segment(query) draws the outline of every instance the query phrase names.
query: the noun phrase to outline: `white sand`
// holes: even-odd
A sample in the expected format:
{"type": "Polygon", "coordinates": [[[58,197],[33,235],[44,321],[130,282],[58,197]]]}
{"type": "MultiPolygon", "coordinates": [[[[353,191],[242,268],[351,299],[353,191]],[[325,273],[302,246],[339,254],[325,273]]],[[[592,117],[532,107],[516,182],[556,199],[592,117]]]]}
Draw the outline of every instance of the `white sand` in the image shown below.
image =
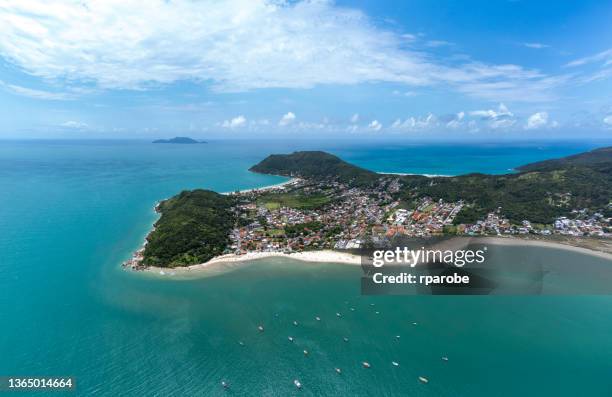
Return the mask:
{"type": "Polygon", "coordinates": [[[535,246],[552,248],[556,249],[560,249],[577,252],[583,254],[595,256],[610,260],[612,260],[612,254],[605,252],[569,244],[569,242],[566,243],[549,240],[540,240],[526,239],[514,237],[475,237],[473,242],[477,241],[483,243],[495,245],[516,246],[535,246]]]}
{"type": "Polygon", "coordinates": [[[273,257],[287,258],[305,262],[332,263],[340,264],[357,265],[361,265],[361,257],[353,254],[333,251],[329,250],[323,250],[319,251],[313,251],[299,252],[287,254],[280,252],[250,252],[243,255],[228,254],[216,257],[205,263],[193,265],[185,267],[170,268],[148,267],[145,271],[163,275],[179,275],[194,274],[211,271],[214,274],[226,271],[242,263],[250,261],[273,257]]]}
{"type": "MultiPolygon", "coordinates": [[[[232,270],[251,261],[274,257],[286,258],[306,262],[329,263],[353,265],[361,265],[361,257],[350,253],[327,250],[309,251],[286,254],[281,252],[250,252],[243,255],[228,254],[216,257],[205,263],[193,265],[186,267],[170,268],[148,267],[145,271],[165,276],[211,276],[232,270]]],[[[567,250],[612,260],[612,254],[553,241],[524,239],[512,237],[475,237],[470,239],[472,243],[481,243],[495,245],[501,245],[521,247],[528,246],[536,246],[567,250]]]]}
{"type": "Polygon", "coordinates": [[[451,177],[454,175],[434,174],[423,174],[407,173],[403,173],[383,172],[377,172],[378,174],[383,175],[387,175],[408,176],[424,176],[429,178],[440,177],[451,177]]]}
{"type": "MultiPolygon", "coordinates": [[[[288,185],[294,184],[300,181],[302,179],[296,178],[291,178],[290,180],[282,182],[278,184],[271,185],[257,188],[247,189],[238,191],[238,193],[259,192],[276,189],[283,188],[288,185]]],[[[226,195],[237,193],[234,191],[230,192],[220,193],[226,195]]]]}

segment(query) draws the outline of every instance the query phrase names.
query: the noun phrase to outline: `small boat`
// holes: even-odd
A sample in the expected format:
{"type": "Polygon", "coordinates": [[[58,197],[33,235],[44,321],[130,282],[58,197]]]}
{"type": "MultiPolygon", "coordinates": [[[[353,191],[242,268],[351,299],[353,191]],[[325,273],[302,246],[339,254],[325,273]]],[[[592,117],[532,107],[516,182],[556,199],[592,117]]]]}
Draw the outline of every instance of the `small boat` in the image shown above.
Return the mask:
{"type": "Polygon", "coordinates": [[[395,337],[396,339],[400,339],[400,335],[396,335],[395,337]]]}
{"type": "Polygon", "coordinates": [[[448,357],[444,356],[440,358],[443,360],[441,361],[448,361],[449,360],[448,357]]]}
{"type": "Polygon", "coordinates": [[[337,317],[341,317],[341,314],[337,312],[336,315],[337,317]]]}
{"type": "Polygon", "coordinates": [[[227,382],[223,381],[221,383],[222,387],[226,389],[229,388],[229,384],[227,382]]]}
{"type": "Polygon", "coordinates": [[[414,327],[415,326],[419,324],[417,322],[413,322],[414,327]]]}
{"type": "Polygon", "coordinates": [[[316,321],[321,321],[320,317],[316,316],[318,317],[315,317],[316,321]]]}
{"type": "Polygon", "coordinates": [[[264,327],[261,325],[259,325],[258,328],[259,331],[262,332],[264,331],[264,327]]]}
{"type": "Polygon", "coordinates": [[[238,343],[240,346],[244,346],[245,345],[243,341],[239,341],[238,343]]]}
{"type": "Polygon", "coordinates": [[[366,368],[370,368],[371,366],[368,362],[364,361],[365,362],[362,362],[363,367],[366,368]]]}
{"type": "Polygon", "coordinates": [[[375,315],[376,313],[377,315],[381,313],[379,311],[375,311],[375,315]]]}
{"type": "Polygon", "coordinates": [[[375,304],[374,303],[370,303],[370,306],[375,306],[375,304]]]}
{"type": "Polygon", "coordinates": [[[295,379],[293,382],[296,387],[296,388],[300,389],[302,386],[299,380],[295,379]]]}
{"type": "Polygon", "coordinates": [[[392,365],[397,367],[398,365],[399,367],[399,363],[395,361],[392,361],[392,365]]]}
{"type": "Polygon", "coordinates": [[[294,338],[290,336],[289,335],[288,340],[291,342],[295,341],[294,340],[294,338]]]}
{"type": "Polygon", "coordinates": [[[310,353],[306,350],[303,350],[304,355],[308,356],[307,355],[310,353]]]}
{"type": "Polygon", "coordinates": [[[297,321],[293,321],[293,325],[296,326],[298,325],[298,322],[297,321]]]}
{"type": "Polygon", "coordinates": [[[351,311],[355,311],[355,308],[351,307],[350,310],[351,311]]]}
{"type": "Polygon", "coordinates": [[[350,341],[349,340],[347,337],[343,337],[343,341],[346,342],[350,341]]]}
{"type": "Polygon", "coordinates": [[[420,382],[425,383],[425,384],[429,382],[429,381],[426,377],[420,376],[419,375],[418,379],[420,382]]]}
{"type": "Polygon", "coordinates": [[[343,373],[342,372],[340,368],[335,368],[335,371],[339,374],[343,373]]]}

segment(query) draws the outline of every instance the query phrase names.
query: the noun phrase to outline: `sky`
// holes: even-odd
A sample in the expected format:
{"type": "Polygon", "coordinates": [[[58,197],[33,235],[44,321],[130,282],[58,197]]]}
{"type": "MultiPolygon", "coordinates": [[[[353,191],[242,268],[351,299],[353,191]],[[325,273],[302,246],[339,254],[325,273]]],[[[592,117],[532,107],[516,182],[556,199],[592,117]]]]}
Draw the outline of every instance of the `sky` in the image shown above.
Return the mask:
{"type": "Polygon", "coordinates": [[[0,0],[0,138],[121,138],[132,139],[183,136],[199,138],[237,138],[392,137],[402,139],[553,139],[612,138],[612,1],[537,1],[509,0],[303,1],[241,0],[118,0],[92,1],[0,0]]]}

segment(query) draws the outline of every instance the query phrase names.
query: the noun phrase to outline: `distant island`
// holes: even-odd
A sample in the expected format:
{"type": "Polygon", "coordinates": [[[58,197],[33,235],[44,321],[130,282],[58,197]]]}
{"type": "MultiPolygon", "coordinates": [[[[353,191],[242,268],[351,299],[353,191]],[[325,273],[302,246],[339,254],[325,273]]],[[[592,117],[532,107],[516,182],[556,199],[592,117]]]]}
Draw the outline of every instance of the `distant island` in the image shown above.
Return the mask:
{"type": "Polygon", "coordinates": [[[159,139],[152,142],[153,143],[158,143],[177,144],[189,144],[208,143],[204,141],[198,141],[188,137],[174,137],[176,138],[166,139],[159,139]]]}
{"type": "Polygon", "coordinates": [[[453,177],[378,174],[346,162],[334,155],[319,151],[308,151],[271,155],[249,169],[253,172],[286,176],[294,179],[284,185],[223,195],[209,190],[185,191],[159,204],[156,209],[162,214],[144,245],[125,265],[138,269],[149,267],[181,267],[204,263],[222,254],[239,256],[248,253],[291,253],[316,250],[346,250],[384,244],[397,236],[424,238],[443,235],[472,236],[518,236],[547,239],[578,245],[575,240],[584,237],[596,237],[606,242],[594,248],[609,251],[612,234],[612,146],[559,159],[543,161],[518,167],[516,173],[502,175],[470,174],[453,177]]]}

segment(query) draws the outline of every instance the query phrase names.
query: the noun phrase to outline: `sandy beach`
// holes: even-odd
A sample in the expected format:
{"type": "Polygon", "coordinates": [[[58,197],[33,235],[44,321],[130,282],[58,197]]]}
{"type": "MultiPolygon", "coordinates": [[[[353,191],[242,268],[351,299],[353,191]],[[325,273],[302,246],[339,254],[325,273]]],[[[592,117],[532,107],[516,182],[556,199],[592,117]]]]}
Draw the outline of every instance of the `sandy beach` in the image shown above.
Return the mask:
{"type": "Polygon", "coordinates": [[[429,178],[442,177],[451,177],[454,175],[434,174],[425,174],[407,173],[403,173],[383,172],[377,172],[378,174],[383,175],[387,175],[408,176],[424,176],[429,178]]]}
{"type": "Polygon", "coordinates": [[[282,189],[289,185],[293,185],[301,180],[300,178],[292,178],[287,181],[282,182],[278,184],[270,185],[262,187],[242,190],[229,192],[220,193],[226,195],[238,193],[261,192],[269,190],[278,189],[282,189]]]}
{"type": "Polygon", "coordinates": [[[280,252],[250,252],[243,255],[228,254],[216,257],[205,263],[183,267],[171,268],[147,267],[145,271],[163,275],[182,275],[204,273],[216,274],[236,267],[245,262],[275,257],[292,259],[304,262],[321,263],[329,263],[353,265],[361,265],[361,257],[353,254],[327,250],[310,251],[291,253],[287,254],[280,252]]]}
{"type": "Polygon", "coordinates": [[[598,240],[591,238],[580,238],[561,240],[549,240],[528,238],[508,237],[475,237],[474,242],[494,245],[517,246],[535,246],[566,250],[580,253],[582,254],[595,256],[609,260],[612,260],[612,241],[598,240]]]}
{"type": "MultiPolygon", "coordinates": [[[[208,276],[223,273],[236,268],[248,262],[274,257],[291,259],[304,262],[319,263],[328,263],[352,265],[361,265],[361,256],[353,254],[329,250],[313,251],[298,252],[286,254],[281,252],[250,252],[243,255],[228,254],[216,257],[205,263],[185,267],[171,268],[147,267],[145,271],[153,274],[173,276],[208,276]]],[[[574,245],[566,241],[539,240],[511,237],[476,237],[471,239],[473,243],[510,246],[518,247],[533,246],[545,247],[553,249],[561,249],[599,257],[612,261],[612,253],[574,245]]]]}

